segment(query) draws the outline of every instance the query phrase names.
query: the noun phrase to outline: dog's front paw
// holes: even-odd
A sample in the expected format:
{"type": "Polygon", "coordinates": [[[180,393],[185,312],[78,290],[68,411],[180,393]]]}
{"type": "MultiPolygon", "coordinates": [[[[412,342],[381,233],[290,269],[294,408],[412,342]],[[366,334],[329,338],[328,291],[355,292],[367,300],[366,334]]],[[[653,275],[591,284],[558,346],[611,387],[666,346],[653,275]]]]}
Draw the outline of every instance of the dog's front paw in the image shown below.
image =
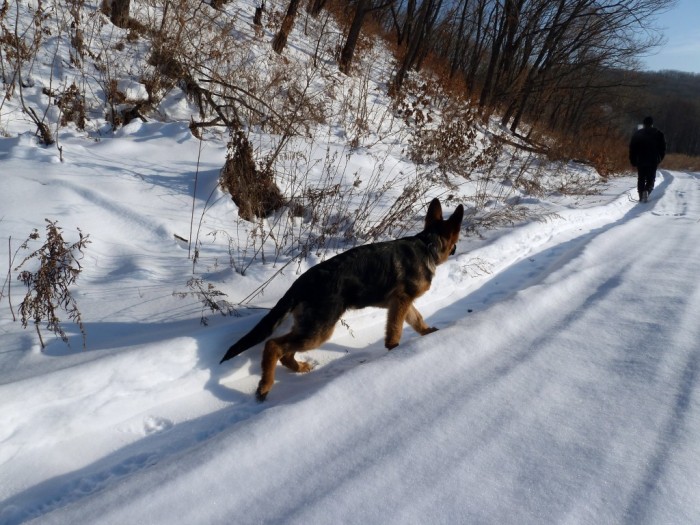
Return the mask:
{"type": "Polygon", "coordinates": [[[394,343],[387,342],[386,341],[385,346],[388,349],[386,350],[391,350],[397,347],[399,344],[398,342],[394,343]]]}
{"type": "Polygon", "coordinates": [[[426,329],[422,335],[427,335],[431,333],[435,332],[439,330],[437,327],[430,327],[426,329]]]}

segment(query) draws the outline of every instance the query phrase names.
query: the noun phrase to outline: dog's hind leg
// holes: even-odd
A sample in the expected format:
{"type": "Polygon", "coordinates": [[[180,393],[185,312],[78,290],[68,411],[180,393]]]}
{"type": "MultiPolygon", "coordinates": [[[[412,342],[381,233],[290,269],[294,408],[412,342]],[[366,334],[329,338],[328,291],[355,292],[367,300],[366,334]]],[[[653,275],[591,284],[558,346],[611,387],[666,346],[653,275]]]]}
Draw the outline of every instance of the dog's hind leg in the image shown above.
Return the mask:
{"type": "Polygon", "coordinates": [[[437,328],[428,326],[425,322],[422,316],[412,303],[406,315],[406,321],[415,331],[421,335],[426,335],[434,332],[438,330],[437,328]]]}
{"type": "Polygon", "coordinates": [[[284,352],[280,343],[283,337],[267,340],[263,351],[261,369],[262,367],[262,376],[257,389],[256,394],[258,401],[263,401],[274,383],[275,370],[278,360],[282,357],[284,352]]]}
{"type": "Polygon", "coordinates": [[[268,340],[263,351],[262,366],[262,376],[255,396],[260,401],[264,400],[274,384],[275,370],[278,361],[291,370],[302,373],[311,370],[311,366],[307,363],[300,363],[294,358],[295,353],[309,350],[317,347],[330,338],[333,332],[336,319],[327,315],[325,320],[315,319],[312,330],[307,330],[308,325],[298,318],[291,332],[283,336],[268,340]]]}

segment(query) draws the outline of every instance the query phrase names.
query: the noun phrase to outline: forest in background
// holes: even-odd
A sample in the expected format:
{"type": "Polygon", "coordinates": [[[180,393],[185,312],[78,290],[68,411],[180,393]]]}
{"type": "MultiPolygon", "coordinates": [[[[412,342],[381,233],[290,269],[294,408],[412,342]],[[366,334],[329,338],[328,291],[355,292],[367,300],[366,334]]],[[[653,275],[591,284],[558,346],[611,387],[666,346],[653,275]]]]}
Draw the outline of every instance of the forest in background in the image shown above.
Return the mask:
{"type": "Polygon", "coordinates": [[[635,74],[635,79],[642,87],[636,90],[636,96],[630,98],[625,110],[631,122],[639,121],[646,114],[653,115],[657,127],[665,132],[669,152],[694,156],[700,156],[700,75],[671,70],[656,72],[643,72],[635,74]]]}
{"type": "MultiPolygon", "coordinates": [[[[53,143],[52,130],[72,121],[81,129],[100,104],[115,129],[134,118],[146,118],[174,86],[180,86],[199,106],[199,118],[192,122],[193,129],[226,128],[230,135],[231,154],[224,183],[234,195],[245,185],[263,193],[261,207],[243,212],[252,217],[263,215],[281,203],[274,186],[274,165],[293,137],[304,136],[317,122],[331,122],[332,117],[311,96],[313,83],[337,72],[364,83],[367,71],[358,58],[380,43],[395,57],[384,88],[395,101],[395,112],[416,130],[414,160],[426,163],[441,158],[447,168],[458,166],[449,151],[464,148],[479,121],[496,123],[519,143],[554,160],[573,159],[591,164],[604,176],[628,170],[626,148],[631,132],[644,115],[652,114],[666,134],[671,154],[699,155],[698,76],[674,72],[640,73],[639,58],[664,41],[655,21],[658,14],[673,7],[676,0],[268,0],[257,3],[214,0],[209,5],[191,0],[103,0],[99,7],[80,0],[27,6],[34,19],[33,26],[22,27],[10,13],[13,2],[6,0],[0,10],[0,63],[5,93],[0,109],[11,97],[19,95],[24,114],[34,122],[44,144],[53,143]],[[24,103],[22,88],[32,87],[32,69],[43,40],[69,41],[69,60],[61,67],[74,70],[76,82],[43,87],[47,100],[43,108],[24,103]],[[240,6],[258,30],[259,39],[266,32],[276,35],[269,44],[281,60],[253,56],[224,7],[228,4],[240,6]],[[285,62],[287,41],[292,31],[307,31],[317,46],[307,65],[285,62]],[[265,128],[282,136],[272,152],[259,153],[249,141],[249,132],[265,128]],[[147,100],[130,101],[118,84],[128,74],[147,90],[147,100]],[[137,76],[129,61],[134,53],[148,53],[148,68],[137,76]],[[46,19],[60,17],[62,34],[52,35],[45,30],[46,19]],[[107,32],[107,19],[124,33],[107,32]],[[52,118],[52,106],[58,106],[60,116],[52,118]],[[441,134],[427,128],[441,126],[441,134]]],[[[359,136],[367,124],[362,112],[354,116],[354,134],[359,136]]]]}
{"type": "MultiPolygon", "coordinates": [[[[400,89],[406,72],[412,69],[429,70],[441,77],[441,82],[469,98],[484,116],[496,115],[502,126],[534,142],[548,142],[550,153],[593,161],[598,169],[620,170],[626,168],[626,141],[645,115],[653,115],[659,128],[665,130],[669,153],[700,156],[700,76],[676,71],[644,72],[640,70],[639,57],[662,43],[663,38],[655,24],[655,16],[673,7],[675,2],[666,0],[637,0],[622,2],[582,0],[563,0],[556,2],[541,0],[358,0],[349,2],[342,11],[347,18],[354,12],[353,24],[364,13],[371,14],[389,42],[394,42],[398,64],[391,88],[400,89]]],[[[315,0],[309,5],[334,5],[332,0],[315,0]]]]}

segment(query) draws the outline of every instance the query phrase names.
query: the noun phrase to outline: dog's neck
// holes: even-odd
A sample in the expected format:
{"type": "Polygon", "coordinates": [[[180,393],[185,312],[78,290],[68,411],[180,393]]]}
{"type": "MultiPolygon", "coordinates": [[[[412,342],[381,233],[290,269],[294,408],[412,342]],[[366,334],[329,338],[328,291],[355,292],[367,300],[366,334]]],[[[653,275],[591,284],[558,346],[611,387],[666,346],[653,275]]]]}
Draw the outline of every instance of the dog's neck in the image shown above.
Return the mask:
{"type": "Polygon", "coordinates": [[[426,246],[430,257],[428,262],[428,266],[432,273],[435,273],[436,268],[440,263],[439,251],[442,249],[443,240],[439,235],[432,233],[424,233],[419,236],[426,246]]]}

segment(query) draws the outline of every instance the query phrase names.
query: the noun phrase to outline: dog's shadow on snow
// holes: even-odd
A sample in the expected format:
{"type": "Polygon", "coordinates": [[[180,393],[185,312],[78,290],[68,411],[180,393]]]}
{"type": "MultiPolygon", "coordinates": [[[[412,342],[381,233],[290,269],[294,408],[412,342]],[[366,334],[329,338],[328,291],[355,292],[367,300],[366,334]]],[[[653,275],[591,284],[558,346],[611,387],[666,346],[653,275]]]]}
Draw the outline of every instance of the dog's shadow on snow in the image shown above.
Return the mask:
{"type": "MultiPolygon", "coordinates": [[[[227,402],[235,402],[243,400],[256,403],[261,409],[282,403],[295,402],[312,395],[332,379],[355,367],[386,353],[382,343],[370,344],[367,348],[351,348],[332,342],[326,342],[319,349],[298,353],[296,359],[312,364],[312,370],[305,373],[294,373],[278,363],[275,375],[275,384],[266,401],[258,402],[254,396],[261,376],[261,361],[264,342],[254,346],[224,363],[219,363],[228,347],[246,333],[249,328],[238,330],[219,344],[216,352],[212,352],[208,349],[202,349],[200,366],[211,371],[205,388],[220,400],[227,402]]],[[[262,316],[255,315],[250,323],[250,329],[262,316]]],[[[286,329],[276,330],[275,335],[284,334],[286,329]]]]}
{"type": "MultiPolygon", "coordinates": [[[[80,351],[81,337],[76,328],[70,336],[73,349],[68,349],[60,340],[47,347],[49,355],[74,360],[98,360],[110,356],[104,354],[127,352],[155,352],[142,358],[154,363],[163,353],[196,352],[196,368],[208,371],[208,378],[201,387],[220,401],[213,411],[191,419],[154,426],[145,423],[161,420],[158,406],[131,417],[127,426],[132,433],[137,431],[139,417],[145,418],[141,433],[132,442],[81,468],[39,482],[4,501],[0,516],[1,523],[21,523],[93,496],[123,479],[147,470],[203,443],[214,439],[270,408],[297,402],[311,396],[334,376],[386,352],[379,344],[355,353],[333,343],[323,345],[323,351],[353,355],[353,360],[332,357],[329,362],[306,374],[295,374],[278,365],[276,385],[267,400],[261,403],[256,400],[254,394],[259,378],[262,343],[225,363],[218,364],[228,347],[257,323],[263,313],[236,317],[211,319],[209,327],[198,328],[197,320],[175,323],[90,323],[85,325],[86,332],[101,335],[90,338],[87,351],[80,351]]],[[[313,351],[303,358],[314,362],[313,351]]],[[[54,368],[56,363],[47,362],[54,368]]]]}

